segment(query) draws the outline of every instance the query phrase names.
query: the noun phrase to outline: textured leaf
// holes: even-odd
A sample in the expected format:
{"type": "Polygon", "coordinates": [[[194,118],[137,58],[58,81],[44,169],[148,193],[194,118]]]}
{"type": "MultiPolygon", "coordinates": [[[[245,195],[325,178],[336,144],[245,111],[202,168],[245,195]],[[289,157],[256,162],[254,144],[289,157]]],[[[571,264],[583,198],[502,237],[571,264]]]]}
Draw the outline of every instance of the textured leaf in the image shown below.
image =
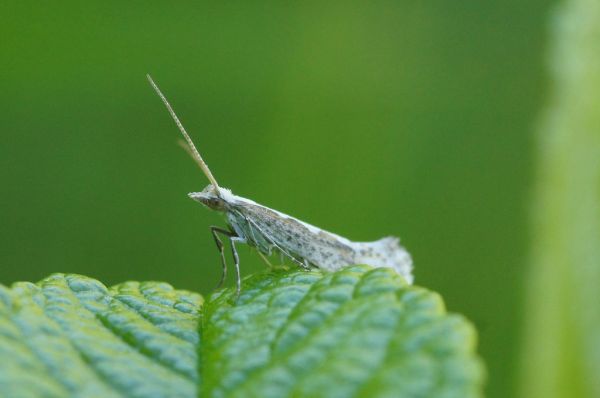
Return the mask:
{"type": "Polygon", "coordinates": [[[202,298],[197,294],[176,290],[164,283],[145,283],[129,282],[109,289],[95,280],[81,276],[56,274],[38,283],[16,283],[9,289],[0,285],[0,395],[4,397],[118,397],[195,396],[198,381],[197,362],[197,349],[199,342],[197,330],[198,316],[202,298]]]}
{"type": "Polygon", "coordinates": [[[402,278],[388,270],[356,265],[336,273],[307,272],[300,270],[265,273],[247,279],[239,300],[232,289],[218,291],[204,306],[200,295],[175,290],[166,284],[128,282],[109,289],[95,280],[80,276],[56,274],[36,284],[18,283],[9,288],[0,286],[0,397],[190,397],[199,395],[210,397],[248,396],[263,397],[305,396],[316,397],[479,397],[483,375],[482,367],[474,352],[475,337],[473,328],[460,316],[446,314],[439,296],[424,289],[406,285],[402,278]],[[198,329],[201,308],[202,316],[200,339],[198,329]]]}
{"type": "Polygon", "coordinates": [[[203,380],[201,395],[209,397],[251,396],[262,397],[308,396],[313,397],[480,397],[483,374],[482,365],[474,354],[475,334],[472,326],[460,316],[446,314],[440,296],[424,289],[407,285],[399,276],[386,269],[354,266],[332,274],[300,271],[259,275],[248,279],[237,302],[233,291],[227,290],[214,294],[204,308],[202,332],[201,369],[203,380]]]}

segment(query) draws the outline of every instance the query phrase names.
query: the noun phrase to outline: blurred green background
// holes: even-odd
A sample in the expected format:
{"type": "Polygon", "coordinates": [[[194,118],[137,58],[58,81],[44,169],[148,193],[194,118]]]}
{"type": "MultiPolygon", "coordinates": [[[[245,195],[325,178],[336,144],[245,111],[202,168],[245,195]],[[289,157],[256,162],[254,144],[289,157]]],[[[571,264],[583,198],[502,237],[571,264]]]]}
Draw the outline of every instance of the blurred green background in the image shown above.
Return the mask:
{"type": "MultiPolygon", "coordinates": [[[[224,225],[221,219],[187,198],[187,192],[201,190],[208,181],[176,143],[178,131],[143,76],[149,71],[167,95],[221,184],[242,195],[354,240],[374,240],[386,235],[398,235],[414,257],[416,283],[441,293],[450,311],[462,313],[477,325],[481,351],[490,373],[487,392],[490,397],[514,396],[522,315],[523,287],[528,250],[528,211],[533,173],[533,130],[547,93],[545,58],[550,1],[487,2],[407,1],[385,2],[119,2],[1,2],[0,33],[0,178],[1,184],[0,283],[40,279],[52,272],[77,272],[111,284],[127,280],[164,280],[178,287],[208,294],[220,278],[219,258],[207,226],[224,225]]],[[[241,247],[242,272],[246,275],[264,268],[257,255],[241,247]]]]}

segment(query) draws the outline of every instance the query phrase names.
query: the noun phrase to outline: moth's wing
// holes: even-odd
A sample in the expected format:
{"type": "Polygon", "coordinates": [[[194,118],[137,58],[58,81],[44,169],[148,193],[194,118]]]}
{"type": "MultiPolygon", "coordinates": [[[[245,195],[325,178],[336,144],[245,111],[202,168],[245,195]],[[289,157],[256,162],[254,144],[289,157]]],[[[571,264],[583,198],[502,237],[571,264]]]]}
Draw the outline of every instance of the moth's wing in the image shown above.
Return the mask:
{"type": "Polygon", "coordinates": [[[396,237],[385,237],[381,239],[373,242],[355,242],[357,255],[356,260],[357,262],[371,265],[375,267],[382,267],[394,269],[396,272],[404,277],[408,283],[412,283],[414,279],[412,273],[413,265],[411,256],[405,248],[400,245],[400,240],[396,237]]]}
{"type": "Polygon", "coordinates": [[[301,265],[308,263],[318,267],[332,270],[353,263],[354,253],[353,249],[334,235],[314,227],[310,227],[296,219],[292,217],[286,216],[260,205],[245,205],[243,213],[255,230],[276,248],[288,257],[301,265]]]}

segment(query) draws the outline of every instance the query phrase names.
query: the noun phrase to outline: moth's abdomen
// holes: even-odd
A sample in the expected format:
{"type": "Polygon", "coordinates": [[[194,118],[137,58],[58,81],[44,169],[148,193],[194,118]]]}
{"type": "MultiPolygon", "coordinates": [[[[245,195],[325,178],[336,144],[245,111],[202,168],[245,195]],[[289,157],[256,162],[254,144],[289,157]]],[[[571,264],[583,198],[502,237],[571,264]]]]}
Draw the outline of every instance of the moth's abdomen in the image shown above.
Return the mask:
{"type": "Polygon", "coordinates": [[[365,264],[377,267],[391,268],[404,277],[408,283],[412,283],[414,278],[412,274],[412,260],[410,255],[399,243],[399,239],[395,237],[386,237],[374,242],[354,242],[355,256],[354,260],[356,264],[365,264]]]}

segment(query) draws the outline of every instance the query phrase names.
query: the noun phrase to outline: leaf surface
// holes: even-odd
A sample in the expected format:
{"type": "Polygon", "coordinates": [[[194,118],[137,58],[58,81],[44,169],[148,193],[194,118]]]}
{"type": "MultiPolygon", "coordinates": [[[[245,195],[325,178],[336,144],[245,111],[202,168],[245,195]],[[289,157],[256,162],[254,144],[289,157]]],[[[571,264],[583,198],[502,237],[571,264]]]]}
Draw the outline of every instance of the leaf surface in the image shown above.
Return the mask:
{"type": "Polygon", "coordinates": [[[307,272],[302,270],[278,271],[255,275],[245,280],[241,296],[236,299],[234,289],[224,289],[213,294],[206,304],[198,294],[173,289],[169,284],[154,282],[128,282],[109,288],[92,279],[77,275],[55,274],[36,284],[21,282],[9,288],[0,286],[0,395],[14,397],[240,397],[477,397],[481,395],[483,368],[475,352],[475,331],[462,316],[446,314],[440,296],[421,288],[407,285],[401,277],[388,270],[355,265],[335,273],[307,272]]]}
{"type": "Polygon", "coordinates": [[[195,396],[198,382],[197,361],[198,334],[197,330],[198,316],[202,298],[197,294],[175,290],[167,284],[150,282],[144,283],[128,282],[109,289],[95,280],[77,275],[56,274],[36,284],[22,282],[14,284],[11,289],[0,286],[0,392],[6,397],[110,397],[195,396]]]}
{"type": "Polygon", "coordinates": [[[437,294],[406,284],[401,277],[386,269],[355,266],[333,273],[299,271],[258,275],[247,281],[237,302],[234,292],[227,290],[214,294],[205,306],[202,332],[201,365],[203,377],[202,396],[213,397],[259,396],[264,397],[461,397],[480,397],[483,374],[482,365],[474,353],[475,331],[462,316],[446,314],[442,300],[437,294]]]}

